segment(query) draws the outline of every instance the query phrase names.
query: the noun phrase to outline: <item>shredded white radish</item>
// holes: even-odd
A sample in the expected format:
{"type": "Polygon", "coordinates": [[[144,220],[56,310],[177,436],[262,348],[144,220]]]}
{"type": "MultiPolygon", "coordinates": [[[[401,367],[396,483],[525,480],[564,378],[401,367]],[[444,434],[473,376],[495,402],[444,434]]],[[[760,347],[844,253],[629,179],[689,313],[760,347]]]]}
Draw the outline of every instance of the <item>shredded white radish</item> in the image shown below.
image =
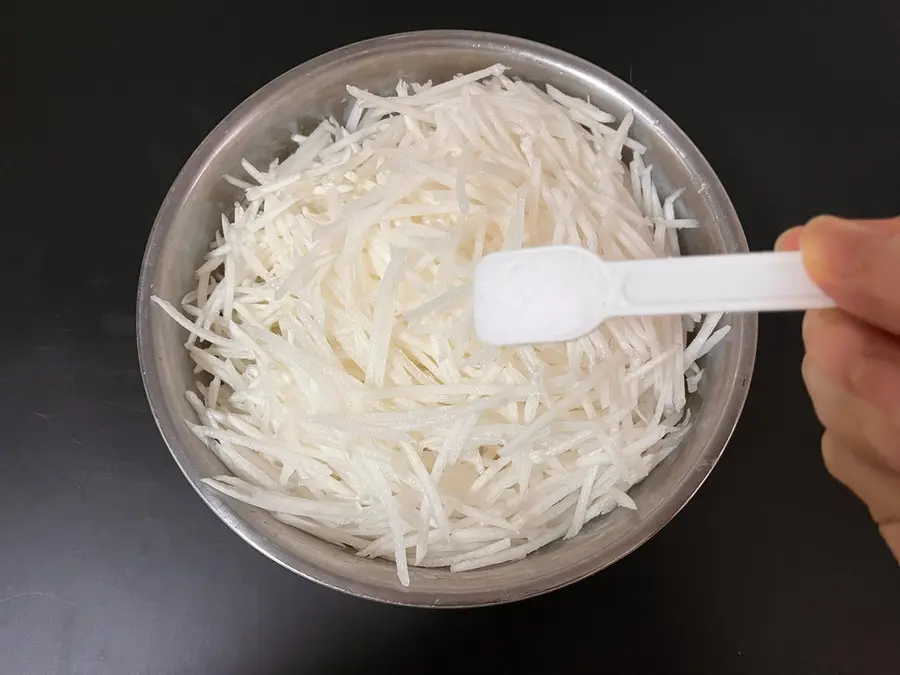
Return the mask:
{"type": "Polygon", "coordinates": [[[409,585],[409,565],[469,570],[516,560],[558,539],[576,536],[589,521],[618,507],[637,508],[627,492],[672,451],[689,429],[686,396],[697,390],[703,372],[696,362],[727,335],[728,327],[716,329],[722,315],[707,316],[689,343],[687,336],[701,317],[612,319],[586,338],[570,343],[499,349],[477,343],[472,326],[469,285],[478,259],[491,252],[547,244],[580,244],[612,260],[678,255],[677,229],[699,226],[675,211],[679,191],[661,200],[641,144],[628,137],[635,115],[619,120],[584,100],[508,78],[500,64],[438,85],[398,83],[396,96],[384,97],[353,88],[346,126],[326,119],[308,136],[295,135],[296,152],[264,169],[242,162],[246,176],[224,178],[246,195],[223,222],[197,275],[197,288],[182,299],[180,309],[155,296],[153,300],[191,334],[185,345],[201,379],[187,396],[200,421],[189,425],[234,474],[205,479],[218,492],[271,512],[282,522],[366,556],[394,559],[401,583],[409,585]]]}

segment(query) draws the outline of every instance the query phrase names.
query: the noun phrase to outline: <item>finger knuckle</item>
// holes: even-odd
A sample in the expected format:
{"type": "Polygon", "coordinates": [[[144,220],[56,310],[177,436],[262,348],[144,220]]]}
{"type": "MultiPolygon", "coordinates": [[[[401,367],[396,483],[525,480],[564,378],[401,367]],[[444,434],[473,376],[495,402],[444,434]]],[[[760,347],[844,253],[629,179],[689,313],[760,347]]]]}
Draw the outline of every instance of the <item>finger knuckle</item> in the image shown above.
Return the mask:
{"type": "Polygon", "coordinates": [[[826,431],[822,438],[821,445],[822,456],[824,465],[829,474],[837,480],[841,481],[843,473],[842,469],[844,465],[842,456],[843,452],[842,446],[835,435],[826,431]]]}
{"type": "Polygon", "coordinates": [[[849,378],[854,393],[878,410],[885,418],[887,422],[900,427],[900,347],[896,347],[892,358],[872,357],[863,357],[852,367],[849,378]]]}
{"type": "Polygon", "coordinates": [[[804,342],[809,359],[822,372],[839,384],[847,386],[850,372],[856,364],[875,348],[872,330],[841,310],[821,310],[808,313],[804,320],[804,342]]]}
{"type": "Polygon", "coordinates": [[[803,361],[801,369],[804,382],[812,403],[815,414],[824,427],[828,427],[841,423],[842,413],[840,406],[834,405],[834,388],[808,355],[803,361]]]}

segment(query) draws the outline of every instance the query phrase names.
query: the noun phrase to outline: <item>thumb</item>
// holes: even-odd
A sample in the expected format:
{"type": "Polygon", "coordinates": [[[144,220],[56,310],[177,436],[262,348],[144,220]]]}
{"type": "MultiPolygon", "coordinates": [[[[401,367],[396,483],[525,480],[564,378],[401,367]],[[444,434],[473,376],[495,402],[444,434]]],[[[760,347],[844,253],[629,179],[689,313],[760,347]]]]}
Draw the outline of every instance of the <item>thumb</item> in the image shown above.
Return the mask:
{"type": "Polygon", "coordinates": [[[799,243],[807,270],[814,281],[846,312],[896,335],[900,335],[900,219],[877,221],[859,221],[845,220],[830,216],[821,216],[810,221],[803,230],[799,243]]]}

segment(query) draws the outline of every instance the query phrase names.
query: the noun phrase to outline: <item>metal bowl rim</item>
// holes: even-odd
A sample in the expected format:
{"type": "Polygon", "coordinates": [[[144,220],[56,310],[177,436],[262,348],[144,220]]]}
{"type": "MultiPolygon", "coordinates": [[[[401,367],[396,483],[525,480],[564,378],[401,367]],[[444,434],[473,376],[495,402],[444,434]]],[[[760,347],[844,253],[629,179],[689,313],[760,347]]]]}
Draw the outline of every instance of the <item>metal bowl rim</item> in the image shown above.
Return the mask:
{"type": "Polygon", "coordinates": [[[700,151],[671,118],[633,87],[596,65],[561,50],[526,39],[494,33],[463,30],[428,30],[393,34],[364,40],[328,52],[290,69],[255,92],[228,114],[204,139],[184,165],[169,190],[153,224],[143,258],[137,294],[136,335],[142,379],[153,418],[176,464],[206,505],[250,546],[290,571],[326,587],[363,598],[396,605],[430,607],[474,607],[501,604],[537,596],[573,583],[610,566],[651,539],[686,506],[711,473],[731,438],[745,404],[757,350],[758,321],[756,314],[744,315],[736,367],[737,381],[697,468],[687,474],[673,490],[671,498],[660,503],[636,528],[612,543],[615,550],[603,560],[593,559],[566,568],[563,576],[548,572],[541,583],[522,593],[513,588],[501,597],[470,592],[470,598],[444,603],[430,593],[400,592],[395,589],[333,573],[288,553],[250,527],[229,503],[204,488],[199,475],[177,443],[173,425],[180,422],[162,416],[164,395],[155,362],[149,315],[158,252],[174,219],[190,195],[198,177],[222,146],[248,124],[264,102],[277,96],[290,83],[317,70],[366,55],[411,47],[467,46],[475,50],[483,44],[532,55],[605,81],[641,104],[643,112],[654,117],[661,136],[678,149],[683,161],[699,166],[722,211],[721,217],[737,224],[736,240],[739,250],[748,250],[745,234],[723,185],[700,151]]]}

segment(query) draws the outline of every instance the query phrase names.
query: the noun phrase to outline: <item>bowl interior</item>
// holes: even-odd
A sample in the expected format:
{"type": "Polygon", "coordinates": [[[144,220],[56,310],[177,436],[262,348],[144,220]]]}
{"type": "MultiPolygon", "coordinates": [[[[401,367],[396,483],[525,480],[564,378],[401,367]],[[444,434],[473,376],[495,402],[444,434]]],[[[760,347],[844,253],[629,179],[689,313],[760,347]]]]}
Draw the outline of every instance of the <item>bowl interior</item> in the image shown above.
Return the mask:
{"type": "Polygon", "coordinates": [[[365,559],[277,522],[263,511],[224,499],[204,488],[198,479],[225,472],[224,465],[189,432],[183,421],[194,417],[182,394],[194,384],[181,328],[148,305],[151,293],[177,303],[195,284],[193,273],[206,251],[223,212],[229,214],[241,194],[221,178],[226,173],[242,177],[241,157],[261,166],[291,151],[290,134],[307,131],[327,114],[344,120],[348,106],[347,83],[378,93],[391,92],[399,77],[411,81],[441,80],[500,62],[510,67],[510,74],[540,85],[548,83],[571,95],[587,98],[620,118],[631,109],[635,114],[633,136],[646,146],[662,194],[674,187],[687,187],[681,202],[682,216],[697,218],[702,226],[681,239],[686,253],[737,252],[748,248],[739,223],[722,187],[703,157],[671,120],[632,88],[595,66],[547,47],[509,37],[465,32],[429,32],[380,38],[329,53],[286,73],[246,100],[210,134],[182,170],[161,209],[147,247],[139,294],[138,332],[145,386],[160,429],[182,471],[218,515],[253,546],[286,567],[326,585],[359,595],[391,602],[422,605],[472,605],[502,602],[531,596],[566,584],[613,563],[651,537],[685,504],[706,477],[727,442],[744,401],[755,351],[756,316],[727,316],[733,331],[705,361],[707,372],[700,389],[690,400],[695,428],[679,449],[630,492],[638,506],[637,513],[619,509],[590,523],[576,539],[547,546],[522,561],[452,576],[447,570],[410,568],[411,587],[401,588],[392,562],[365,559]]]}

